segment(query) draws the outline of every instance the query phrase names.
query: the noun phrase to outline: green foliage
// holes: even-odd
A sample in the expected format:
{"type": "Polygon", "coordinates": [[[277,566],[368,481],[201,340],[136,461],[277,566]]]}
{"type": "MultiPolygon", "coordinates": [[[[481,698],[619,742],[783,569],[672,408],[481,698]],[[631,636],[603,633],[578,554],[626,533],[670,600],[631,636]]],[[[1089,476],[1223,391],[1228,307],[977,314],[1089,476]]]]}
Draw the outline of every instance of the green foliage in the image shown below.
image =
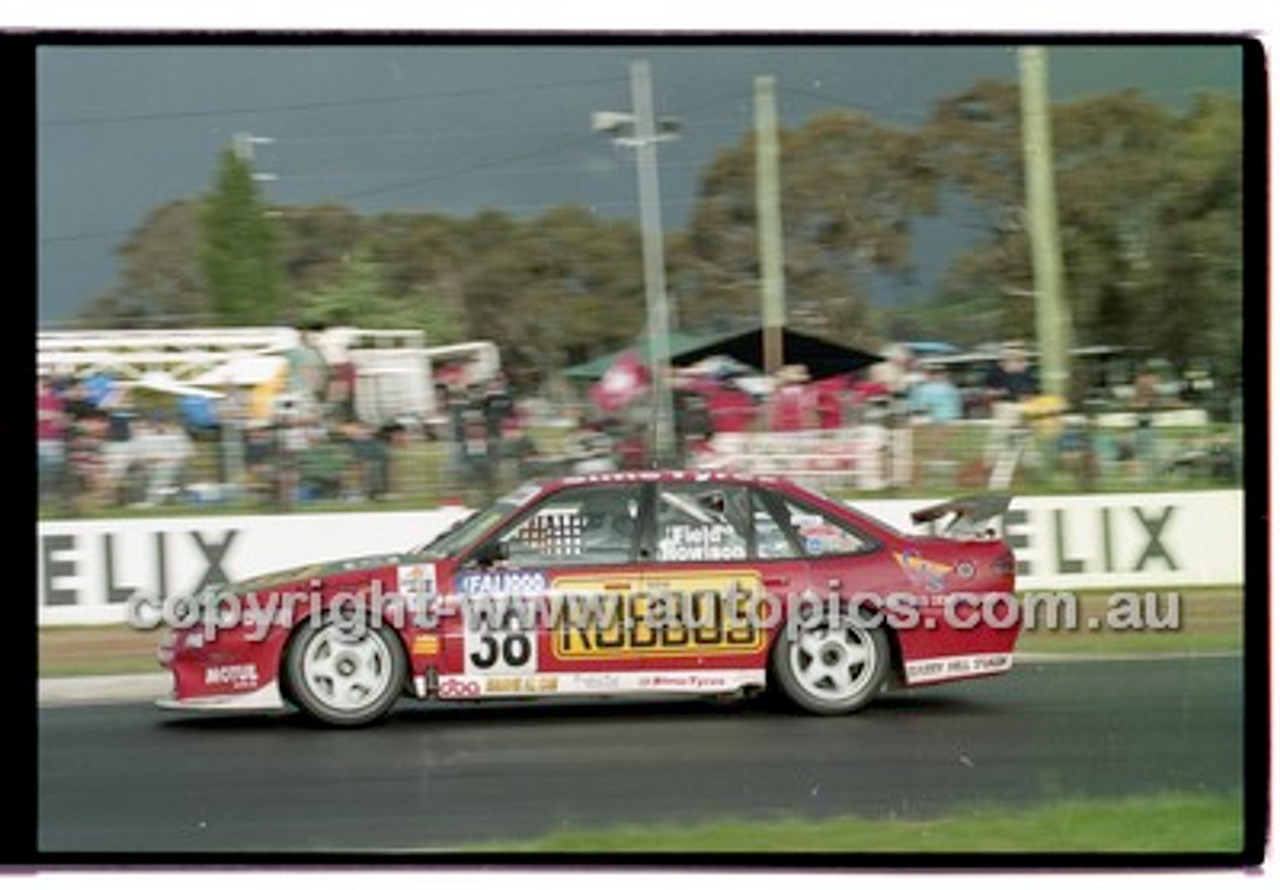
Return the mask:
{"type": "Polygon", "coordinates": [[[364,236],[365,224],[353,209],[336,205],[319,206],[286,208],[274,219],[279,236],[280,265],[285,293],[296,294],[310,292],[329,284],[341,271],[345,261],[359,246],[364,236]]]}
{"type": "Polygon", "coordinates": [[[80,320],[89,326],[120,327],[177,326],[210,323],[212,309],[199,261],[202,238],[198,204],[184,200],[162,205],[151,212],[141,226],[117,251],[121,267],[120,281],[106,292],[90,301],[79,313],[80,320]]]}
{"type": "Polygon", "coordinates": [[[275,237],[254,183],[251,167],[230,150],[223,153],[215,185],[205,199],[201,214],[204,239],[200,260],[213,308],[220,322],[230,325],[272,324],[280,322],[278,293],[279,279],[275,237]]]}
{"type": "MultiPolygon", "coordinates": [[[[1181,115],[1129,91],[1056,105],[1053,116],[1053,146],[1067,292],[1079,344],[1124,344],[1176,362],[1197,359],[1231,361],[1239,351],[1242,327],[1242,105],[1233,99],[1204,96],[1181,115]]],[[[1031,269],[1021,211],[1022,172],[1017,84],[987,81],[938,104],[925,130],[930,163],[936,165],[947,188],[962,194],[978,234],[972,247],[956,259],[944,277],[941,298],[921,322],[935,330],[944,326],[949,306],[979,305],[992,324],[987,339],[1034,336],[1031,269]]]]}
{"type": "MultiPolygon", "coordinates": [[[[863,114],[831,112],[817,116],[801,127],[780,133],[780,178],[788,312],[797,325],[826,331],[852,343],[870,339],[869,288],[874,275],[910,276],[911,220],[936,210],[936,176],[921,160],[922,145],[917,134],[877,123],[863,114]]],[[[722,152],[706,174],[681,258],[691,261],[692,272],[674,279],[682,290],[681,303],[698,302],[698,321],[757,315],[759,244],[756,231],[754,138],[747,135],[736,148],[722,152]]]]}
{"type": "MultiPolygon", "coordinates": [[[[645,325],[645,298],[639,234],[633,222],[603,219],[587,208],[564,205],[524,219],[493,209],[460,219],[426,211],[365,216],[338,205],[285,208],[267,218],[246,164],[227,152],[209,195],[157,207],[121,249],[121,281],[85,308],[83,321],[97,325],[159,325],[167,320],[248,324],[308,321],[422,329],[432,343],[484,337],[500,344],[507,368],[526,385],[544,382],[559,369],[631,343],[645,325]]],[[[914,130],[886,124],[862,113],[827,112],[779,135],[787,297],[790,322],[856,345],[888,339],[946,339],[964,344],[1035,335],[1032,278],[1022,207],[1024,199],[1019,90],[1014,81],[985,80],[936,104],[928,120],[914,130]],[[908,306],[872,313],[869,297],[873,283],[889,277],[911,288],[914,226],[943,207],[969,236],[932,294],[914,296],[908,306]]],[[[1140,346],[1163,358],[1236,361],[1243,332],[1242,107],[1235,99],[1204,95],[1183,110],[1169,109],[1133,91],[1055,105],[1053,135],[1066,284],[1078,343],[1140,346]]],[[[760,307],[754,140],[748,133],[705,168],[687,229],[667,233],[666,259],[673,320],[685,330],[757,318],[760,307]]]]}
{"type": "Polygon", "coordinates": [[[339,266],[332,279],[300,297],[298,303],[300,319],[305,325],[348,326],[389,329],[415,329],[423,331],[428,344],[455,342],[463,337],[462,320],[442,295],[427,285],[420,285],[405,293],[396,294],[387,283],[386,264],[378,259],[372,244],[361,243],[339,266]]]}
{"type": "Polygon", "coordinates": [[[340,265],[335,277],[313,291],[301,296],[298,301],[300,322],[305,325],[384,327],[399,327],[400,307],[390,304],[381,280],[381,271],[367,245],[362,245],[340,265]]]}

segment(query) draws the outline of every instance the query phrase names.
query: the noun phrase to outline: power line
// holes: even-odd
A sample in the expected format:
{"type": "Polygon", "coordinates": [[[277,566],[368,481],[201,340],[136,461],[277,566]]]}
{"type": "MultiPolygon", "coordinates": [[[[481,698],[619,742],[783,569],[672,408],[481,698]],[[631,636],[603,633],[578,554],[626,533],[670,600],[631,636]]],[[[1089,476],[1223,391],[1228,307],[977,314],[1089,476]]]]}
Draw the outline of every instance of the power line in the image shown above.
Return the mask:
{"type": "MultiPolygon", "coordinates": [[[[481,163],[460,169],[403,179],[391,184],[358,190],[323,200],[330,201],[351,201],[396,191],[411,189],[439,181],[501,171],[503,167],[554,155],[572,148],[598,146],[598,141],[590,136],[575,136],[555,145],[481,163]]],[[[118,230],[42,236],[39,240],[43,245],[128,237],[136,233],[138,229],[118,230]]],[[[547,128],[538,130],[500,131],[475,131],[471,133],[427,134],[431,139],[485,137],[571,132],[564,128],[547,128]]],[[[381,171],[357,172],[359,171],[286,175],[281,178],[283,182],[352,176],[394,176],[398,175],[381,171]]],[[[276,140],[277,144],[304,143],[310,141],[353,141],[382,138],[377,136],[281,137],[276,140]]],[[[725,93],[687,107],[684,114],[692,114],[713,106],[740,101],[735,93],[725,93]]],[[[536,173],[575,172],[578,167],[564,166],[521,171],[511,170],[509,175],[531,175],[536,173]]],[[[704,167],[703,162],[667,162],[663,164],[664,169],[686,169],[704,167]]],[[[586,203],[593,207],[631,206],[630,202],[611,202],[591,201],[586,203]]],[[[611,78],[602,81],[580,82],[576,85],[593,85],[603,83],[628,83],[628,78],[611,78]]],[[[684,199],[673,197],[667,202],[678,205],[694,203],[694,198],[684,199]]],[[[541,204],[508,205],[513,209],[531,209],[546,205],[541,204]]],[[[330,103],[311,103],[316,106],[356,104],[356,102],[341,101],[330,103]]],[[[392,138],[413,139],[413,134],[393,134],[392,138]]],[[[176,112],[183,116],[218,112],[176,112]]],[[[89,118],[76,121],[50,122],[59,123],[89,122],[89,118]]],[[[397,101],[403,97],[386,97],[384,101],[397,101]]],[[[449,93],[485,92],[460,90],[449,93]]]]}
{"type": "MultiPolygon", "coordinates": [[[[532,167],[526,166],[514,167],[508,170],[494,168],[489,161],[477,167],[455,170],[451,175],[459,178],[481,174],[499,176],[518,176],[582,174],[582,164],[558,164],[532,167]]],[[[400,171],[361,169],[341,169],[330,171],[317,170],[309,172],[293,173],[279,176],[280,183],[341,178],[401,178],[411,174],[400,171]]],[[[707,166],[704,161],[664,162],[662,166],[663,171],[700,170],[707,166]]],[[[625,166],[618,162],[619,167],[625,166]]]]}
{"type": "Polygon", "coordinates": [[[507,86],[499,88],[464,88],[426,93],[413,93],[342,100],[329,100],[299,103],[285,103],[211,109],[181,109],[153,112],[139,112],[46,120],[39,122],[45,126],[67,126],[109,123],[132,123],[142,121],[199,117],[215,117],[239,114],[312,110],[426,100],[431,101],[499,94],[504,95],[521,92],[532,92],[591,87],[625,82],[624,78],[614,78],[586,81],[571,81],[515,87],[507,86]]]}
{"type": "Polygon", "coordinates": [[[346,135],[290,136],[279,137],[276,141],[281,145],[303,145],[333,143],[390,142],[436,142],[448,140],[463,140],[473,138],[496,138],[570,132],[568,127],[549,127],[547,128],[527,128],[503,130],[453,130],[446,132],[387,133],[383,134],[366,133],[346,135]]]}
{"type": "Polygon", "coordinates": [[[873,115],[891,122],[913,125],[924,123],[928,118],[928,114],[924,112],[904,112],[900,110],[889,110],[865,103],[851,102],[833,99],[830,95],[806,88],[792,87],[779,87],[778,92],[806,100],[823,104],[827,110],[839,110],[854,111],[873,115]]]}
{"type": "Polygon", "coordinates": [[[339,200],[352,200],[403,189],[411,189],[442,180],[464,175],[468,175],[554,154],[573,148],[589,144],[590,140],[581,136],[560,144],[483,163],[461,170],[454,170],[408,179],[395,184],[356,191],[339,196],[339,200]]]}
{"type": "Polygon", "coordinates": [[[133,234],[133,230],[115,230],[111,231],[91,232],[44,236],[39,239],[41,243],[61,243],[94,240],[106,238],[123,237],[133,234]]]}

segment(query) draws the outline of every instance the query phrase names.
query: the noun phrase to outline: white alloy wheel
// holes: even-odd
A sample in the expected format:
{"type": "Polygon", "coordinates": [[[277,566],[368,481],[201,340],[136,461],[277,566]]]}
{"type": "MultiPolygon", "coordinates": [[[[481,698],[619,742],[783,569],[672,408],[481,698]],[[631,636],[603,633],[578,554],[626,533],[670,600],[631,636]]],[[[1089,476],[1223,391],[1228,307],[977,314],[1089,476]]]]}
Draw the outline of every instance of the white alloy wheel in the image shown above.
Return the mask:
{"type": "Polygon", "coordinates": [[[772,661],[773,673],[788,698],[795,704],[812,713],[833,715],[851,713],[865,706],[883,685],[890,666],[890,653],[885,631],[864,617],[845,616],[837,620],[785,630],[776,643],[772,661]]]}
{"type": "Polygon", "coordinates": [[[293,696],[301,708],[315,718],[336,725],[359,725],[371,722],[384,715],[394,703],[402,690],[406,668],[404,652],[398,640],[385,628],[353,628],[331,622],[318,627],[303,629],[293,641],[286,657],[286,671],[293,696]]]}

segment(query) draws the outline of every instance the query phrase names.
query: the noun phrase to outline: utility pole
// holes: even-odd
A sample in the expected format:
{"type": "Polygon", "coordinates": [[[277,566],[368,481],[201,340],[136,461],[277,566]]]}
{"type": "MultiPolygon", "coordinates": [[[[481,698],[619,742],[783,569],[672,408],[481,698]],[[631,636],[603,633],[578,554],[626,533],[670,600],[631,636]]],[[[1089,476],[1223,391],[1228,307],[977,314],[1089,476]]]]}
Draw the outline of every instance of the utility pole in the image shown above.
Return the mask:
{"type": "Polygon", "coordinates": [[[1049,113],[1046,54],[1043,47],[1022,47],[1020,51],[1022,122],[1028,225],[1035,286],[1037,344],[1040,357],[1040,385],[1043,393],[1068,399],[1070,388],[1070,354],[1073,322],[1063,292],[1063,274],[1053,173],[1053,156],[1049,113]]]}
{"type": "Polygon", "coordinates": [[[763,76],[755,79],[756,161],[756,200],[762,296],[762,324],[764,372],[769,375],[775,375],[784,363],[785,291],[778,161],[777,117],[774,95],[774,78],[763,76]]]}
{"type": "Polygon", "coordinates": [[[665,118],[655,126],[649,65],[643,61],[635,61],[630,66],[632,113],[597,112],[592,115],[593,129],[613,133],[615,143],[636,150],[647,317],[648,359],[652,405],[650,425],[650,452],[658,462],[667,462],[673,457],[675,440],[673,407],[669,375],[670,355],[669,323],[658,178],[656,160],[656,143],[675,139],[680,128],[677,121],[665,118]]]}

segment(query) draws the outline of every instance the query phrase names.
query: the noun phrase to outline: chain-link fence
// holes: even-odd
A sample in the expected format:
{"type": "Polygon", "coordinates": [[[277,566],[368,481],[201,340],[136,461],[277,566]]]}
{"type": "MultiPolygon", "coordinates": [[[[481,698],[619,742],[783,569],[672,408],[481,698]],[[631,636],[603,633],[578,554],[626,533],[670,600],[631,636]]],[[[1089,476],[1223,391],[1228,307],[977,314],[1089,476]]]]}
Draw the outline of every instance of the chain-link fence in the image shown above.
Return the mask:
{"type": "MultiPolygon", "coordinates": [[[[478,505],[528,478],[587,472],[642,469],[651,466],[643,426],[579,423],[548,416],[522,422],[486,423],[482,411],[474,424],[464,413],[452,421],[421,425],[297,424],[188,430],[172,421],[136,423],[127,440],[113,435],[107,419],[76,421],[58,453],[40,443],[40,515],[47,517],[129,516],[147,512],[423,509],[447,503],[478,505]]],[[[784,475],[844,496],[951,495],[961,491],[995,489],[1027,494],[1239,486],[1243,462],[1242,424],[1190,423],[1186,414],[1030,417],[1012,410],[989,419],[930,424],[907,415],[889,413],[837,428],[787,432],[730,432],[681,438],[678,456],[662,463],[691,469],[784,475]]]]}

